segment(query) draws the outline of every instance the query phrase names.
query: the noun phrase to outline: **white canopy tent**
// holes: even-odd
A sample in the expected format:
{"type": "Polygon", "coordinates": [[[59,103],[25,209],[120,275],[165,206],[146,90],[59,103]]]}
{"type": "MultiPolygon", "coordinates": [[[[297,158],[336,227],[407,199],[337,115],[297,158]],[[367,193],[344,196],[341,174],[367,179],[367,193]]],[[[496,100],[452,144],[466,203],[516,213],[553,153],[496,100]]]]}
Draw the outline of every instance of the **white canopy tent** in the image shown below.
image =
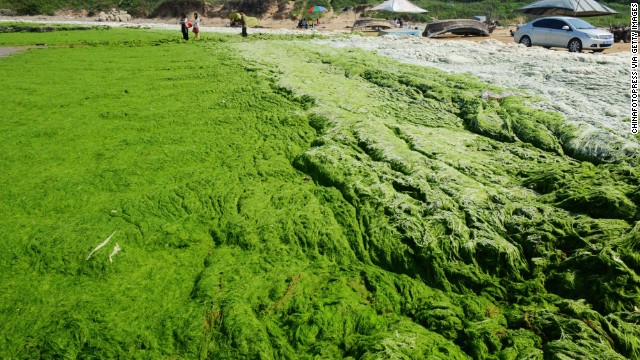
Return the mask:
{"type": "Polygon", "coordinates": [[[375,11],[386,11],[402,13],[424,13],[428,12],[428,11],[417,6],[411,3],[407,0],[388,0],[370,9],[370,10],[375,11]]]}
{"type": "Polygon", "coordinates": [[[598,16],[616,14],[616,11],[606,6],[600,4],[594,0],[541,0],[514,10],[530,15],[543,16],[568,16],[579,17],[598,16]]]}

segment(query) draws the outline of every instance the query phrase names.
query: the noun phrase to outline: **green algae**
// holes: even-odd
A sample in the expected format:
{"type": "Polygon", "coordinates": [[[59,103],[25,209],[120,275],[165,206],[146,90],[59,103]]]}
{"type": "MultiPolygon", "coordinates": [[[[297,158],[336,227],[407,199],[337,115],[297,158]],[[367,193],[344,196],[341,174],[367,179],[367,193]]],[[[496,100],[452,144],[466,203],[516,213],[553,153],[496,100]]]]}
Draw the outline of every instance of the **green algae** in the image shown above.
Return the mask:
{"type": "Polygon", "coordinates": [[[45,44],[48,46],[69,46],[74,47],[104,45],[119,47],[126,46],[146,45],[168,43],[179,43],[180,37],[171,36],[170,32],[162,30],[138,29],[106,28],[97,26],[91,28],[91,30],[80,31],[66,30],[63,26],[56,31],[45,33],[11,33],[3,34],[0,40],[0,45],[5,46],[21,46],[41,44],[45,44]]]}
{"type": "MultiPolygon", "coordinates": [[[[601,255],[604,265],[595,269],[584,267],[589,258],[579,259],[580,248],[594,246],[594,242],[607,243],[629,230],[629,223],[610,221],[596,222],[558,209],[585,212],[592,216],[636,221],[636,206],[631,199],[634,175],[604,176],[622,165],[592,167],[598,171],[577,171],[573,161],[563,156],[563,134],[557,130],[563,126],[559,116],[529,109],[517,98],[483,103],[479,95],[487,86],[459,76],[448,77],[428,69],[419,69],[422,79],[409,81],[419,70],[371,59],[366,68],[361,63],[367,54],[352,56],[346,51],[331,56],[327,49],[317,50],[323,60],[319,66],[313,59],[293,64],[273,61],[271,65],[280,70],[280,83],[316,100],[316,116],[325,116],[317,148],[303,154],[296,161],[296,166],[328,186],[336,187],[352,205],[365,214],[369,225],[372,209],[379,209],[377,217],[390,217],[391,221],[377,222],[378,229],[384,223],[385,232],[371,233],[367,239],[375,255],[371,260],[385,269],[411,275],[441,290],[485,297],[499,301],[545,293],[547,288],[570,298],[588,298],[594,306],[605,313],[629,309],[622,299],[637,298],[637,290],[627,293],[635,279],[615,285],[617,249],[601,255]],[[546,180],[531,182],[532,175],[517,169],[553,169],[558,174],[577,173],[572,184],[546,180]],[[555,281],[570,268],[583,268],[582,282],[555,281]],[[523,187],[558,186],[557,198],[528,192],[523,187]],[[352,94],[347,106],[331,107],[345,91],[352,94]],[[493,140],[480,144],[468,130],[493,140]],[[518,139],[511,125],[520,121],[517,133],[527,134],[518,139]],[[571,292],[557,290],[557,282],[572,288],[571,292]],[[605,283],[592,289],[594,275],[605,283]],[[304,75],[323,73],[322,80],[304,75]],[[382,94],[375,99],[370,95],[377,92],[382,94]],[[600,182],[610,189],[596,187],[600,182]],[[410,87],[406,84],[430,84],[410,87]],[[348,72],[347,80],[339,76],[348,72]],[[339,69],[328,70],[330,64],[339,69]]],[[[474,357],[482,358],[502,350],[489,337],[465,350],[474,357]]],[[[270,49],[264,49],[259,55],[246,56],[259,62],[272,58],[270,49]]],[[[482,330],[476,330],[470,339],[461,340],[467,345],[482,336],[482,330]]],[[[452,325],[439,330],[449,334],[457,328],[452,325]]],[[[306,57],[310,57],[309,45],[305,44],[306,57]]],[[[556,345],[559,355],[564,345],[556,345]]],[[[260,50],[253,45],[252,55],[260,50]]]]}
{"type": "Polygon", "coordinates": [[[639,358],[637,317],[639,256],[637,163],[627,160],[612,164],[579,162],[567,146],[568,129],[560,116],[529,108],[525,97],[483,101],[482,91],[503,91],[468,77],[397,63],[363,51],[335,49],[286,37],[256,36],[246,42],[238,37],[212,36],[194,45],[152,38],[132,41],[105,39],[96,31],[83,47],[38,50],[0,60],[0,71],[7,93],[0,114],[2,133],[3,198],[0,255],[0,284],[0,348],[3,357],[147,357],[296,359],[301,358],[440,358],[444,359],[639,358]],[[108,261],[112,243],[87,262],[86,255],[112,231],[123,251],[108,261]],[[12,75],[16,65],[26,70],[22,76],[12,75]],[[55,99],[37,94],[64,93],[55,99]]]}

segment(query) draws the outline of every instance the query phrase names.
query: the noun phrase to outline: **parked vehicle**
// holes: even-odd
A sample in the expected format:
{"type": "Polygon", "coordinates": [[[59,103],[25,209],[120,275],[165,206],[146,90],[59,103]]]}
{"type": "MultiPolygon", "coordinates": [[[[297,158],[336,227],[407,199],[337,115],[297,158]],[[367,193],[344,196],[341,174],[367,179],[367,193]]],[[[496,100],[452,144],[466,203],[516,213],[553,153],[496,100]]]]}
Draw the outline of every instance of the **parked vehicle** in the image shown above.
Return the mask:
{"type": "Polygon", "coordinates": [[[614,42],[618,43],[616,42],[624,41],[624,43],[629,43],[631,40],[631,31],[629,27],[622,25],[610,25],[609,31],[614,35],[614,42]]]}
{"type": "Polygon", "coordinates": [[[571,52],[580,52],[583,50],[590,50],[596,52],[600,52],[612,46],[614,36],[609,32],[595,27],[582,19],[570,17],[549,17],[534,20],[524,25],[518,27],[514,33],[514,41],[528,47],[533,46],[542,46],[546,48],[555,47],[561,47],[566,48],[571,52]]]}

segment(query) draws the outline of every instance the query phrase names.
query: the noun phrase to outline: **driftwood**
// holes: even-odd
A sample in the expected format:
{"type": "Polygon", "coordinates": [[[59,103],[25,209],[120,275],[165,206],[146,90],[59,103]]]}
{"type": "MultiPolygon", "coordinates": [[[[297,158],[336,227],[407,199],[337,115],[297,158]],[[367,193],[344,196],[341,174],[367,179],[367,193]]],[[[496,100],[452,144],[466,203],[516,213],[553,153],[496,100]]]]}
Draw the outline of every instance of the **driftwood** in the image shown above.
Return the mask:
{"type": "Polygon", "coordinates": [[[101,243],[94,248],[89,254],[86,259],[87,260],[89,260],[94,253],[106,245],[111,239],[116,232],[115,230],[111,235],[110,235],[101,243]]]}

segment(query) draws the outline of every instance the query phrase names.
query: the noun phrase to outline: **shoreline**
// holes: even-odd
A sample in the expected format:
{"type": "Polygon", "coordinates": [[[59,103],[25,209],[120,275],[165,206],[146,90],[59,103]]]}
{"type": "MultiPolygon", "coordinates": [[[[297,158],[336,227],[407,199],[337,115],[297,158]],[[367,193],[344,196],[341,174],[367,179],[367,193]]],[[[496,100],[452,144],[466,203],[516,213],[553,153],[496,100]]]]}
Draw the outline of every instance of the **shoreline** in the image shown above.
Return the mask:
{"type": "MultiPolygon", "coordinates": [[[[348,14],[335,15],[329,14],[325,20],[321,20],[320,26],[312,29],[296,29],[297,21],[288,19],[280,20],[270,18],[260,19],[260,26],[248,30],[254,33],[270,33],[295,35],[314,34],[329,36],[350,34],[352,26],[358,15],[348,14]]],[[[92,26],[104,25],[114,27],[148,27],[152,29],[179,30],[178,19],[158,18],[142,19],[138,18],[125,22],[99,22],[96,17],[70,16],[44,16],[0,16],[0,23],[7,22],[62,24],[68,24],[92,26]]],[[[435,41],[461,41],[481,42],[491,39],[510,44],[515,44],[509,30],[515,29],[515,25],[511,26],[502,26],[495,29],[488,37],[474,36],[465,36],[449,34],[440,35],[429,39],[435,41]]],[[[240,32],[240,28],[229,27],[230,20],[222,18],[212,17],[204,18],[201,27],[201,32],[235,33],[240,32]]],[[[625,52],[631,52],[631,43],[614,43],[612,47],[597,55],[625,52]]],[[[422,30],[426,24],[413,24],[409,23],[407,27],[417,27],[422,30]]],[[[567,49],[553,48],[549,51],[567,52],[567,49]]],[[[583,53],[591,54],[590,50],[583,53]]]]}

